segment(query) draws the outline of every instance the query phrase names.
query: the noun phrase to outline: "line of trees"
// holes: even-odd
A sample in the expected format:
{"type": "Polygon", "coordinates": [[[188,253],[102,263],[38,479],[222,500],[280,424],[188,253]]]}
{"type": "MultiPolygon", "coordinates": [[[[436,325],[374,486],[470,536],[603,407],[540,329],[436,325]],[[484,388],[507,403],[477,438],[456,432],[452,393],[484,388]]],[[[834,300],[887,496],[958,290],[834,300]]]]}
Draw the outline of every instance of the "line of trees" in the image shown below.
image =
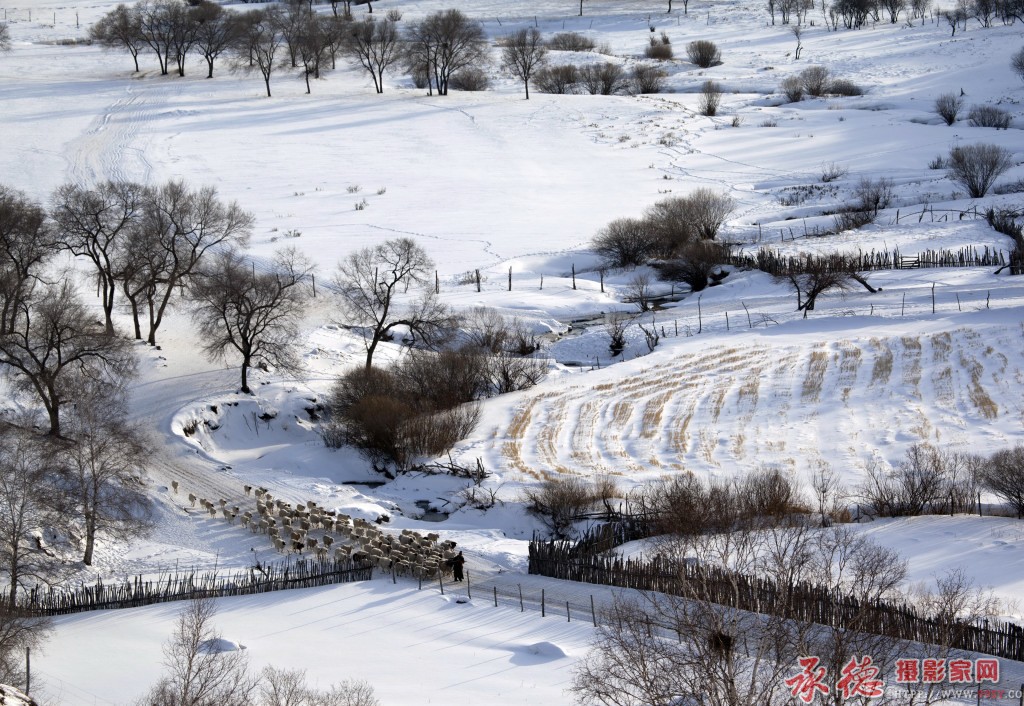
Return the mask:
{"type": "Polygon", "coordinates": [[[224,55],[231,58],[235,67],[260,73],[269,97],[271,77],[279,67],[298,70],[305,79],[308,94],[311,90],[310,80],[335,67],[339,55],[362,67],[371,77],[377,93],[384,93],[384,75],[396,65],[402,65],[432,94],[447,95],[451,82],[460,72],[477,71],[487,63],[489,48],[483,26],[457,9],[438,11],[399,31],[400,12],[392,12],[379,21],[371,15],[358,22],[351,17],[351,2],[345,0],[340,14],[337,2],[332,2],[333,14],[318,14],[306,0],[295,0],[237,13],[208,0],[188,4],[183,0],[140,0],[133,5],[118,5],[90,28],[91,39],[108,48],[127,52],[133,59],[135,71],[139,71],[139,54],[149,49],[156,57],[162,75],[168,75],[173,67],[183,77],[188,55],[201,55],[207,64],[207,78],[213,78],[215,62],[224,55]]]}

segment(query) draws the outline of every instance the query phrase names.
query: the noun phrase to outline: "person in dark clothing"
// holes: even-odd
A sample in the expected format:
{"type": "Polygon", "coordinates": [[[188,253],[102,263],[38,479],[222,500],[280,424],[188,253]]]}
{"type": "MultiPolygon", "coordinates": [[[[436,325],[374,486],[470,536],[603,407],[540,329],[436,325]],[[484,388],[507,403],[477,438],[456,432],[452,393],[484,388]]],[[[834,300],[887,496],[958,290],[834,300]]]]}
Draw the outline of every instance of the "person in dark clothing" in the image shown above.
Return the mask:
{"type": "Polygon", "coordinates": [[[461,550],[451,561],[451,565],[453,569],[453,576],[455,581],[462,582],[464,577],[463,570],[465,559],[461,550]]]}

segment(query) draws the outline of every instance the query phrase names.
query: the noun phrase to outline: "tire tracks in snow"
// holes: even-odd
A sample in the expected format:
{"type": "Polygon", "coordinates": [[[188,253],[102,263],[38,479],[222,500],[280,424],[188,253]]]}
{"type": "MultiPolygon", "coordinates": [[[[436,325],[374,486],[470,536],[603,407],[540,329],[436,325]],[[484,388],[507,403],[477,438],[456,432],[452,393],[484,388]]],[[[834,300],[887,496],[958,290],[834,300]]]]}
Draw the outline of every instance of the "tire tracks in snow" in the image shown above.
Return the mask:
{"type": "Polygon", "coordinates": [[[180,87],[165,83],[144,84],[134,81],[126,86],[122,95],[97,116],[83,133],[68,144],[67,155],[67,181],[82,185],[108,180],[131,180],[149,182],[153,167],[146,158],[144,149],[136,145],[140,127],[152,120],[157,111],[169,102],[171,97],[180,93],[180,87]]]}

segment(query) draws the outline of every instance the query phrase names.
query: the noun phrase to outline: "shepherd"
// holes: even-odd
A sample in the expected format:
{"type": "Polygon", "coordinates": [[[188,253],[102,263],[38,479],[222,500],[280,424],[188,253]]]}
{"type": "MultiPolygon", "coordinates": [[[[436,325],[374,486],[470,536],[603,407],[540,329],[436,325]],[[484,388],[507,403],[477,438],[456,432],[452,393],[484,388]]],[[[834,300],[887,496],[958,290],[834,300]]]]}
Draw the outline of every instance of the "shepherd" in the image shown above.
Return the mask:
{"type": "Polygon", "coordinates": [[[463,568],[466,561],[461,550],[457,556],[450,560],[453,571],[454,580],[457,582],[463,582],[463,568]]]}

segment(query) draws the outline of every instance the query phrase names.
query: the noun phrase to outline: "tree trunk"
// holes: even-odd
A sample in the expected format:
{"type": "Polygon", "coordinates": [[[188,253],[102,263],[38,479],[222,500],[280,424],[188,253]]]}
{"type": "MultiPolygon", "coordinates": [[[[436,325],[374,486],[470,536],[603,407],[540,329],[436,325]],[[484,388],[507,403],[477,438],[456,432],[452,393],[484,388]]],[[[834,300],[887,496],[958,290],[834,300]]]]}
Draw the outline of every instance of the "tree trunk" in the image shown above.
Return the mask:
{"type": "Polygon", "coordinates": [[[529,100],[529,90],[528,79],[524,79],[524,85],[526,97],[526,100],[529,100]]]}
{"type": "Polygon", "coordinates": [[[265,77],[265,80],[267,95],[268,98],[271,97],[270,81],[269,77],[265,77]]]}
{"type": "Polygon", "coordinates": [[[86,519],[86,545],[83,558],[83,562],[87,567],[92,565],[95,541],[96,529],[96,522],[95,509],[87,514],[86,519]]]}
{"type": "Polygon", "coordinates": [[[248,394],[252,394],[248,384],[248,372],[250,365],[250,358],[244,358],[241,367],[241,392],[248,394]]]}
{"type": "Polygon", "coordinates": [[[208,74],[207,78],[209,79],[213,78],[214,62],[213,58],[207,56],[208,68],[208,74]]]}
{"type": "Polygon", "coordinates": [[[14,538],[14,542],[12,547],[12,553],[8,563],[8,570],[10,583],[8,604],[12,609],[16,606],[19,574],[20,555],[17,538],[14,538]]]}
{"type": "Polygon", "coordinates": [[[105,318],[105,333],[109,336],[114,334],[114,328],[112,320],[112,312],[114,307],[114,303],[116,288],[116,283],[114,279],[105,274],[101,274],[102,284],[102,293],[103,307],[105,318]]]}

